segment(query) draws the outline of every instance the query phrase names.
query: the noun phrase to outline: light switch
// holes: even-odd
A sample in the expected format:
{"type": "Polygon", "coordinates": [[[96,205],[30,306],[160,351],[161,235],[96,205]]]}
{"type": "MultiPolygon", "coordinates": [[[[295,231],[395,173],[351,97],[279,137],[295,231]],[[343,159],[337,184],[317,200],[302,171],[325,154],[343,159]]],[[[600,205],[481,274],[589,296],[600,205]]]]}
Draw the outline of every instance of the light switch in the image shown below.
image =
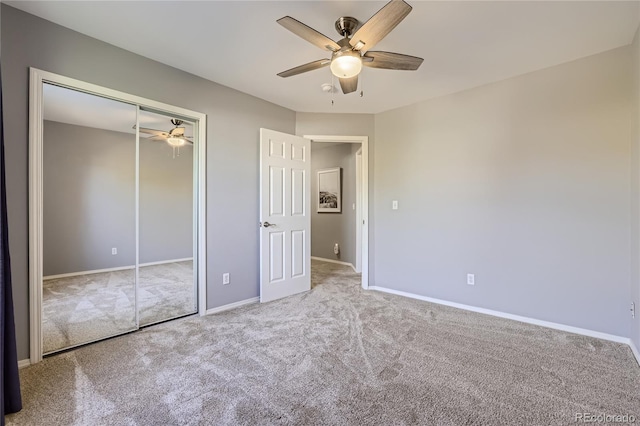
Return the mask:
{"type": "Polygon", "coordinates": [[[392,208],[393,210],[397,210],[398,208],[398,202],[399,201],[396,200],[392,201],[392,208]]]}

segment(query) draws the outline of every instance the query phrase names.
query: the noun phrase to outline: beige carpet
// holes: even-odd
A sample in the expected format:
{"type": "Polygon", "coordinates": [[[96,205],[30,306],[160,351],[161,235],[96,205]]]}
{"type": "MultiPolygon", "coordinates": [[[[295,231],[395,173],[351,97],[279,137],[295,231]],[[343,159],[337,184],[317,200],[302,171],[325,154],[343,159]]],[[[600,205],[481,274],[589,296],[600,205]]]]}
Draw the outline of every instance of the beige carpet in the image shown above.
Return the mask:
{"type": "Polygon", "coordinates": [[[41,363],[21,370],[24,404],[23,412],[6,417],[10,425],[466,425],[573,425],[577,413],[617,415],[631,414],[640,419],[640,370],[627,346],[372,291],[363,291],[358,284],[359,277],[343,266],[313,262],[313,291],[281,300],[204,317],[188,317],[47,358],[41,363]]]}
{"type": "MultiPolygon", "coordinates": [[[[47,353],[136,329],[135,316],[135,303],[134,270],[124,270],[105,273],[91,274],[43,281],[43,350],[47,353]]],[[[184,261],[157,265],[152,265],[139,268],[139,293],[140,325],[142,326],[196,312],[192,261],[184,261]]]]}

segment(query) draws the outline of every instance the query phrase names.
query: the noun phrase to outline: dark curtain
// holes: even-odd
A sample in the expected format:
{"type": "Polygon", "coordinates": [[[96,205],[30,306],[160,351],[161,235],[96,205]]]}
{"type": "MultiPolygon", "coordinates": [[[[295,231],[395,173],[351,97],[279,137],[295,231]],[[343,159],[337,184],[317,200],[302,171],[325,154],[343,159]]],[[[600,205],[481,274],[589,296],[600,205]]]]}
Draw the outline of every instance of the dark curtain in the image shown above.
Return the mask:
{"type": "Polygon", "coordinates": [[[0,355],[0,382],[2,386],[2,393],[0,400],[2,407],[1,420],[0,424],[5,425],[4,414],[20,411],[22,407],[19,378],[15,333],[14,314],[11,280],[11,274],[9,250],[6,193],[4,137],[3,118],[2,83],[2,77],[0,73],[0,204],[1,208],[0,221],[0,355]]]}

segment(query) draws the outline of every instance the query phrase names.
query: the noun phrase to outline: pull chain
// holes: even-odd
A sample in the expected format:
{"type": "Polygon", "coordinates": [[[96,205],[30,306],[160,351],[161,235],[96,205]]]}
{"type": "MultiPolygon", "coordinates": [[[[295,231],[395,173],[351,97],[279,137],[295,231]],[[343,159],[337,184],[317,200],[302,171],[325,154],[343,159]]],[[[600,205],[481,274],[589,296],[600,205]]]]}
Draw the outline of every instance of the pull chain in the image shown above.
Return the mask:
{"type": "Polygon", "coordinates": [[[172,146],[173,155],[172,158],[175,159],[180,156],[180,147],[178,147],[172,146]],[[177,156],[176,153],[176,148],[177,150],[177,156]]]}
{"type": "Polygon", "coordinates": [[[334,106],[334,91],[335,93],[334,84],[334,75],[335,74],[331,73],[331,97],[332,97],[331,101],[331,105],[334,106]]]}

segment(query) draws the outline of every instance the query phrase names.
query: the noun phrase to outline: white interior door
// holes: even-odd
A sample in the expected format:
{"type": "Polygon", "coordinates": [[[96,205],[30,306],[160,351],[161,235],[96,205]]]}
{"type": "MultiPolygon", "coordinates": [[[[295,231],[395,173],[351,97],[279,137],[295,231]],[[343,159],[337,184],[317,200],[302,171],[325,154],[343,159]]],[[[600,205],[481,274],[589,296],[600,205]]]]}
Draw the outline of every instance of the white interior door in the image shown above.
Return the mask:
{"type": "Polygon", "coordinates": [[[310,140],[300,137],[261,128],[260,134],[261,152],[260,177],[260,238],[261,256],[260,301],[266,302],[310,290],[310,140]]]}

